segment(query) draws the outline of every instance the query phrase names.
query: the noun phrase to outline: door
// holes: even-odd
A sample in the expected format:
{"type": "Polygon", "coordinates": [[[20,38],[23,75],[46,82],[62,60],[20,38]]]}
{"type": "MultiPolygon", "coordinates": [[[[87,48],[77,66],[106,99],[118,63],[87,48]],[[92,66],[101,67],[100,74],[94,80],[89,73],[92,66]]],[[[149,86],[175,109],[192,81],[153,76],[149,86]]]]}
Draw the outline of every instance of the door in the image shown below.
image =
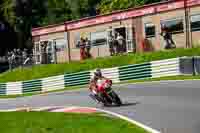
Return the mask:
{"type": "Polygon", "coordinates": [[[34,55],[33,54],[35,62],[37,64],[41,64],[41,49],[40,42],[36,42],[34,46],[34,51],[33,53],[34,55]]]}
{"type": "Polygon", "coordinates": [[[67,41],[63,38],[58,38],[53,41],[54,43],[54,47],[55,47],[53,52],[54,54],[55,59],[54,57],[54,63],[63,63],[67,61],[68,54],[67,56],[67,49],[66,51],[67,47],[67,41]]]}
{"type": "Polygon", "coordinates": [[[47,54],[47,63],[56,63],[56,56],[55,43],[53,40],[49,40],[47,44],[46,52],[47,54]]]}
{"type": "Polygon", "coordinates": [[[107,44],[109,44],[109,39],[112,37],[110,36],[114,36],[113,33],[113,29],[111,28],[110,27],[107,31],[107,44]]]}
{"type": "Polygon", "coordinates": [[[135,35],[135,31],[134,27],[130,26],[132,25],[127,25],[129,26],[126,26],[126,44],[127,52],[134,52],[135,54],[136,48],[136,42],[135,35]]]}

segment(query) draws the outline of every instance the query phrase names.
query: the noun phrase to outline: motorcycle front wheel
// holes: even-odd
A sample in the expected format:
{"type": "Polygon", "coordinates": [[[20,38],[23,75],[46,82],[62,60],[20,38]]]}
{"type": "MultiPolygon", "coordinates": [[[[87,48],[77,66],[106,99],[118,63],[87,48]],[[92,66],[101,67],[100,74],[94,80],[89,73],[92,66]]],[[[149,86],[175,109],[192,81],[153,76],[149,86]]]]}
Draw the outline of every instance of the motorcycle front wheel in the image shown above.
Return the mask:
{"type": "Polygon", "coordinates": [[[111,98],[112,96],[113,101],[117,106],[121,106],[122,104],[122,102],[118,95],[113,91],[112,90],[111,96],[112,94],[111,98]]]}

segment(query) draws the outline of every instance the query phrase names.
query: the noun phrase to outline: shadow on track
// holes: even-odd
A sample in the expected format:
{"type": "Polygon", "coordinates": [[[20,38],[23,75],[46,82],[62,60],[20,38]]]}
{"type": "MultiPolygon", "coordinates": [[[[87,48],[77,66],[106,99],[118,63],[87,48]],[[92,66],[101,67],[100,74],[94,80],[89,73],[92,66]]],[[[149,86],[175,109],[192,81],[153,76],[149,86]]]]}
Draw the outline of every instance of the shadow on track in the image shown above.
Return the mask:
{"type": "Polygon", "coordinates": [[[139,102],[135,102],[131,103],[127,102],[124,102],[121,106],[115,105],[107,105],[103,107],[124,107],[131,106],[135,106],[141,103],[139,102]]]}

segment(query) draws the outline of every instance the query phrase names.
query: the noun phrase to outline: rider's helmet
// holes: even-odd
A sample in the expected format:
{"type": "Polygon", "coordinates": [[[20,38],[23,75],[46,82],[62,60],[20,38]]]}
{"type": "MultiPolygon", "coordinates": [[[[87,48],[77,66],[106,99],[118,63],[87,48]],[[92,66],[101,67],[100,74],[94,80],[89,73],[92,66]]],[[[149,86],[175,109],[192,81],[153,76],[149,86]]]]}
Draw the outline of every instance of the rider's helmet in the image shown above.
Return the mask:
{"type": "Polygon", "coordinates": [[[99,68],[95,70],[97,71],[94,72],[94,76],[97,77],[102,77],[102,73],[100,69],[99,68]]]}

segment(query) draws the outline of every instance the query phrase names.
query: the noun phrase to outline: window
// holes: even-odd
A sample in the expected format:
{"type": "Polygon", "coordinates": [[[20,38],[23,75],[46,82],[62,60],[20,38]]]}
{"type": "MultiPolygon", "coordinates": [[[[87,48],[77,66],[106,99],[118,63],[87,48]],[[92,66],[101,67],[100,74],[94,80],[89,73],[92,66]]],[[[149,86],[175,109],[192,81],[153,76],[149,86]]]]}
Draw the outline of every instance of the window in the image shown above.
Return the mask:
{"type": "Polygon", "coordinates": [[[56,48],[56,50],[57,52],[64,51],[64,50],[66,47],[66,41],[63,39],[58,39],[54,40],[56,48]]]}
{"type": "Polygon", "coordinates": [[[107,40],[107,35],[106,31],[97,31],[99,32],[95,32],[91,33],[91,42],[93,46],[102,45],[106,44],[107,40]]]}
{"type": "Polygon", "coordinates": [[[53,44],[52,41],[48,41],[47,49],[47,53],[52,53],[53,51],[53,46],[52,48],[53,44]]]}
{"type": "Polygon", "coordinates": [[[155,30],[155,25],[151,23],[147,23],[146,25],[145,23],[145,34],[146,38],[148,38],[155,37],[155,33],[156,35],[155,30]]]}
{"type": "Polygon", "coordinates": [[[78,33],[75,33],[75,38],[74,43],[76,48],[77,48],[81,47],[79,46],[80,38],[80,32],[76,32],[78,33]]]}
{"type": "Polygon", "coordinates": [[[38,41],[36,44],[35,42],[35,51],[36,53],[40,52],[40,46],[38,41]]]}
{"type": "Polygon", "coordinates": [[[192,16],[191,17],[191,21],[190,19],[191,23],[191,31],[200,31],[200,15],[194,15],[192,16]]]}
{"type": "Polygon", "coordinates": [[[184,19],[171,19],[173,20],[169,20],[161,21],[161,27],[164,27],[168,29],[168,31],[175,34],[176,33],[182,33],[184,31],[183,20],[184,19]]]}
{"type": "Polygon", "coordinates": [[[36,55],[36,62],[41,62],[40,57],[40,55],[36,55]]]}

